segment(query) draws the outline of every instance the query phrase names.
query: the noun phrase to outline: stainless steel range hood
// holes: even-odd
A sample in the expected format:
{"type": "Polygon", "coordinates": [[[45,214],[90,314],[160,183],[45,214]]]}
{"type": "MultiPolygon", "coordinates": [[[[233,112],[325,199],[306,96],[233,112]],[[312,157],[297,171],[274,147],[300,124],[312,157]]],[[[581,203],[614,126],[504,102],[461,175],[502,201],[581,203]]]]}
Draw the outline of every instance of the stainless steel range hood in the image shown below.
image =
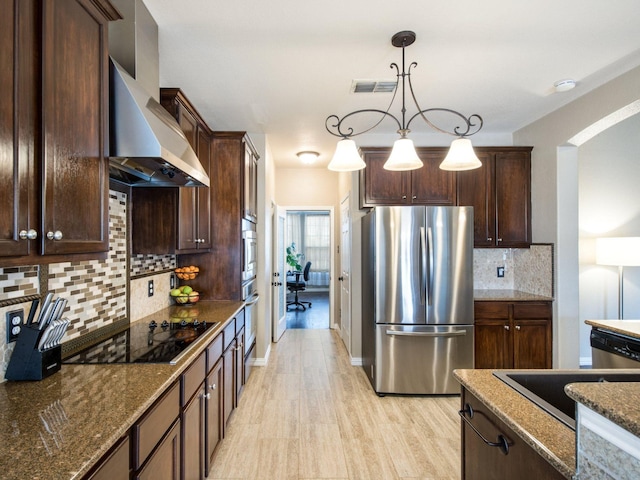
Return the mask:
{"type": "Polygon", "coordinates": [[[112,179],[137,187],[142,186],[209,186],[209,178],[177,122],[145,89],[114,60],[110,58],[110,175],[112,179]]]}

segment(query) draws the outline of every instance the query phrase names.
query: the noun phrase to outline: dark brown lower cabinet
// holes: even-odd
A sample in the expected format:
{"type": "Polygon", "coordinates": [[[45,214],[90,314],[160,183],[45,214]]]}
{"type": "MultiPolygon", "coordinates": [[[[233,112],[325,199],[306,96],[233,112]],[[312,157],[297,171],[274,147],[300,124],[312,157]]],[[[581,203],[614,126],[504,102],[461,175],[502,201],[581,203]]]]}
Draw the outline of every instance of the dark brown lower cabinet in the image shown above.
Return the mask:
{"type": "Polygon", "coordinates": [[[204,429],[205,425],[204,420],[204,382],[198,392],[191,400],[183,410],[182,415],[182,449],[183,455],[182,460],[183,476],[183,480],[201,480],[204,476],[204,429]]]}
{"type": "Polygon", "coordinates": [[[225,427],[235,406],[234,402],[235,396],[235,374],[236,352],[236,342],[234,338],[223,354],[223,424],[225,427]]]}
{"type": "Polygon", "coordinates": [[[481,301],[476,301],[474,305],[475,329],[475,368],[509,369],[552,368],[552,307],[550,301],[534,302],[481,301]]]}
{"type": "Polygon", "coordinates": [[[218,357],[218,361],[208,375],[205,384],[207,391],[207,398],[205,410],[206,433],[205,454],[205,472],[207,476],[210,474],[211,467],[216,449],[222,439],[223,435],[222,417],[223,415],[223,361],[218,357]]]}
{"type": "Polygon", "coordinates": [[[181,461],[180,457],[181,453],[181,421],[177,419],[174,425],[148,460],[142,469],[135,477],[136,480],[180,480],[181,461]]]}
{"type": "Polygon", "coordinates": [[[462,463],[461,476],[462,480],[502,480],[507,479],[530,480],[549,480],[564,479],[564,476],[519,437],[503,422],[491,412],[480,400],[463,388],[461,398],[461,409],[466,411],[465,420],[461,420],[462,463]],[[490,446],[487,442],[498,444],[498,446],[490,446]],[[470,414],[469,405],[474,414],[470,414]],[[507,448],[500,447],[503,443],[507,448]]]}
{"type": "Polygon", "coordinates": [[[130,444],[129,435],[120,440],[97,468],[86,478],[89,480],[103,480],[128,479],[130,474],[129,464],[130,466],[129,458],[130,444]]]}

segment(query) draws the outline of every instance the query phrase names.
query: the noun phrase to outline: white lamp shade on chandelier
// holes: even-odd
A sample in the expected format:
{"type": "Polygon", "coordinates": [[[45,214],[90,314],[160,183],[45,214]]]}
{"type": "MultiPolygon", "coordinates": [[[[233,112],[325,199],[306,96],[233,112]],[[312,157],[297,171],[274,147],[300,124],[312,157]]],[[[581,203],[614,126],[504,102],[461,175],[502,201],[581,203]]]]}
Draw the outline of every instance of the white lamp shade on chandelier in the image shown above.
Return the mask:
{"type": "Polygon", "coordinates": [[[473,149],[471,141],[465,138],[458,138],[452,142],[448,154],[440,165],[440,169],[451,171],[461,171],[475,169],[483,165],[476,155],[473,149]]]}
{"type": "Polygon", "coordinates": [[[383,167],[384,169],[392,171],[404,171],[417,169],[423,166],[423,163],[420,159],[417,154],[412,140],[405,138],[401,138],[395,141],[390,155],[383,167]]]}
{"type": "Polygon", "coordinates": [[[337,142],[336,150],[327,168],[333,171],[343,172],[356,171],[365,167],[366,165],[359,153],[355,141],[348,139],[344,139],[337,142]]]}

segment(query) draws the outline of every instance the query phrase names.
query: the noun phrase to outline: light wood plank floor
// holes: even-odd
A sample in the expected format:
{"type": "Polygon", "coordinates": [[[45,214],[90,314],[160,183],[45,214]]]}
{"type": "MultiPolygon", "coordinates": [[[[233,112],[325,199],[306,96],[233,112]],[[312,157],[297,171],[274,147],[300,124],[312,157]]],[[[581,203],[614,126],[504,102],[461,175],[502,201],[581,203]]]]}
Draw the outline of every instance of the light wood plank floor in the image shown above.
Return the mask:
{"type": "Polygon", "coordinates": [[[458,479],[460,475],[460,456],[459,397],[378,397],[373,391],[361,367],[351,366],[345,347],[334,330],[287,330],[281,341],[273,346],[268,366],[254,368],[238,407],[231,417],[226,437],[217,452],[209,479],[333,479],[384,480],[407,479],[458,479]]]}

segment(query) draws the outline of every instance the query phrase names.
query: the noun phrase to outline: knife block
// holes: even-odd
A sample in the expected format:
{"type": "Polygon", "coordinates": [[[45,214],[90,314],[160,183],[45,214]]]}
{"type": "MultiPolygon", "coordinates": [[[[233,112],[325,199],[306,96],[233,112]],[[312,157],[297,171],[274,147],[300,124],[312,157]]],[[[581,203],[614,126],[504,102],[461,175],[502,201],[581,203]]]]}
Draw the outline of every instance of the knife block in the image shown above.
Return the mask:
{"type": "Polygon", "coordinates": [[[61,366],[61,345],[42,351],[37,350],[40,337],[43,332],[36,327],[27,325],[24,325],[16,341],[16,345],[12,354],[5,376],[6,380],[41,380],[60,370],[61,366]]]}

